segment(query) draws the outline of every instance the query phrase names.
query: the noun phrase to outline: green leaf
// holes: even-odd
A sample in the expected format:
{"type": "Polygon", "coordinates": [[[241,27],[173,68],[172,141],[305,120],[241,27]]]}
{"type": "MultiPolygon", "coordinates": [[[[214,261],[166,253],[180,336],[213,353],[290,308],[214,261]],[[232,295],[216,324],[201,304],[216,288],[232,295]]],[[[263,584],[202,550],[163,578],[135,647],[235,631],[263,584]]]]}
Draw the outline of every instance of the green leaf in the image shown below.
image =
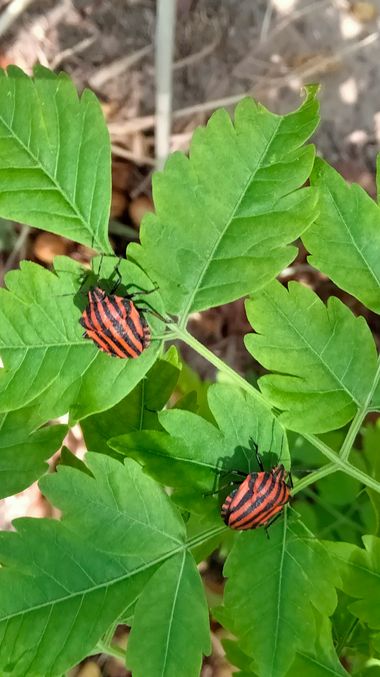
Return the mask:
{"type": "Polygon", "coordinates": [[[252,658],[246,655],[241,649],[236,641],[229,639],[223,639],[222,642],[223,647],[226,653],[226,657],[227,657],[232,666],[240,669],[239,677],[242,671],[246,674],[255,674],[252,672],[250,672],[252,665],[252,658]]]}
{"type": "Polygon", "coordinates": [[[225,564],[224,573],[228,579],[225,589],[224,604],[216,613],[217,619],[237,637],[242,651],[254,659],[254,665],[259,677],[283,677],[293,662],[297,651],[312,651],[318,630],[314,613],[315,608],[324,618],[332,613],[336,605],[335,585],[338,577],[326,550],[299,522],[290,522],[285,519],[271,528],[269,543],[263,531],[241,533],[225,564]]]}
{"type": "Polygon", "coordinates": [[[378,153],[376,160],[376,177],[377,195],[377,202],[380,203],[380,153],[378,153]]]}
{"type": "Polygon", "coordinates": [[[309,86],[304,104],[297,111],[284,116],[275,115],[248,97],[237,105],[233,124],[226,111],[222,109],[214,113],[205,128],[199,128],[193,136],[189,159],[180,153],[173,154],[167,162],[164,171],[153,177],[153,191],[156,213],[145,216],[140,232],[141,245],[131,243],[127,253],[149,272],[160,287],[167,312],[182,315],[184,322],[190,313],[229,302],[263,287],[296,257],[297,249],[289,245],[308,227],[315,217],[316,194],[309,188],[298,190],[308,178],[314,159],[314,147],[302,147],[318,125],[317,87],[309,86]]]}
{"type": "Polygon", "coordinates": [[[137,604],[127,651],[127,666],[132,670],[134,677],[158,676],[167,677],[194,677],[199,674],[202,660],[202,652],[207,655],[211,652],[208,612],[204,589],[194,560],[191,554],[183,552],[163,563],[150,579],[137,604]],[[149,649],[147,650],[146,638],[149,638],[149,649]]]}
{"type": "Polygon", "coordinates": [[[113,407],[104,412],[86,418],[81,424],[87,448],[92,451],[103,453],[111,453],[107,443],[111,436],[116,436],[144,429],[153,430],[162,430],[157,414],[166,404],[174,389],[180,373],[180,365],[176,348],[172,345],[167,353],[154,364],[147,374],[123,400],[113,407]]]}
{"type": "MultiPolygon", "coordinates": [[[[366,470],[367,474],[375,479],[375,480],[380,481],[380,456],[379,452],[380,446],[380,430],[377,422],[376,425],[364,427],[362,431],[363,441],[363,453],[367,466],[366,470]]],[[[366,490],[370,499],[373,509],[376,523],[374,535],[380,536],[380,493],[368,488],[366,490]]]]}
{"type": "Polygon", "coordinates": [[[326,546],[335,560],[342,578],[342,589],[349,596],[358,599],[350,605],[349,610],[363,622],[367,623],[369,627],[376,630],[380,630],[380,539],[374,536],[367,535],[362,538],[365,549],[348,543],[342,543],[326,542],[326,546]]]}
{"type": "Polygon", "coordinates": [[[0,252],[7,251],[12,251],[15,245],[17,238],[16,232],[14,226],[12,222],[6,220],[0,219],[0,252]]]}
{"type": "MultiPolygon", "coordinates": [[[[83,270],[73,261],[65,257],[57,257],[55,274],[31,262],[21,262],[21,271],[12,271],[5,276],[8,290],[0,289],[0,352],[5,367],[0,372],[0,410],[7,411],[25,406],[39,396],[40,408],[44,407],[45,420],[64,414],[69,410],[73,421],[110,407],[132,390],[153,364],[158,354],[160,341],[153,340],[152,345],[136,359],[119,359],[101,352],[93,342],[82,339],[83,330],[79,323],[81,311],[87,302],[83,294],[80,300],[81,308],[75,306],[74,295],[78,293],[79,279],[83,270]]],[[[142,289],[151,289],[152,284],[144,273],[130,262],[122,261],[119,266],[123,279],[130,280],[142,289]]],[[[109,276],[115,265],[115,257],[110,257],[103,260],[102,271],[109,276]]],[[[162,323],[149,315],[149,324],[162,334],[162,323]]],[[[155,308],[159,300],[156,292],[149,297],[155,308]]]]}
{"type": "Polygon", "coordinates": [[[193,411],[212,423],[214,423],[214,420],[208,406],[207,397],[208,389],[212,382],[209,380],[202,380],[197,372],[193,369],[186,362],[182,362],[181,373],[178,380],[177,389],[183,397],[193,396],[189,402],[193,404],[193,408],[187,407],[181,407],[193,411]],[[196,396],[196,408],[194,405],[194,392],[196,396]]]}
{"type": "Polygon", "coordinates": [[[303,236],[304,245],[311,253],[309,260],[312,265],[325,273],[340,287],[356,297],[365,305],[376,312],[380,312],[380,208],[361,186],[355,184],[349,185],[331,166],[317,158],[311,178],[312,184],[318,188],[319,200],[319,216],[303,236]]]}
{"type": "Polygon", "coordinates": [[[162,483],[181,490],[175,497],[182,505],[201,513],[210,509],[215,512],[215,501],[205,499],[205,494],[226,483],[225,478],[218,478],[221,472],[232,469],[248,472],[257,468],[256,457],[250,445],[251,438],[258,444],[265,466],[269,468],[280,458],[286,467],[290,464],[286,436],[282,427],[267,408],[250,395],[231,385],[213,384],[208,391],[208,404],[218,427],[194,413],[178,409],[165,410],[159,414],[159,421],[166,432],[156,431],[144,431],[120,436],[109,440],[110,447],[141,462],[149,474],[162,483]]]}
{"type": "Polygon", "coordinates": [[[375,634],[372,639],[373,641],[373,645],[376,651],[380,654],[380,634],[375,634]]]}
{"type": "Polygon", "coordinates": [[[197,563],[204,561],[215,551],[219,549],[227,541],[233,540],[235,535],[231,530],[221,529],[221,525],[220,518],[218,513],[214,513],[210,515],[205,515],[193,514],[184,512],[183,517],[186,523],[187,537],[188,541],[199,541],[199,545],[192,547],[192,553],[197,563]],[[201,541],[198,537],[210,530],[210,537],[201,541]]]}
{"type": "MultiPolygon", "coordinates": [[[[339,472],[321,479],[318,483],[318,493],[320,497],[333,506],[338,506],[342,507],[345,505],[351,506],[355,503],[363,486],[360,481],[348,475],[343,472],[339,472]]],[[[366,467],[362,457],[362,453],[352,450],[350,457],[350,463],[364,472],[366,472],[366,467]]]]}
{"type": "Polygon", "coordinates": [[[160,563],[183,550],[185,539],[184,524],[163,490],[144,474],[133,461],[127,460],[124,465],[100,454],[88,454],[86,460],[93,477],[73,468],[60,466],[56,474],[43,478],[40,485],[44,493],[65,514],[62,522],[49,519],[20,519],[15,521],[16,533],[4,532],[0,534],[0,625],[0,673],[20,677],[56,677],[90,653],[100,638],[141,592],[142,587],[160,563]]]}
{"type": "Polygon", "coordinates": [[[314,649],[308,653],[298,652],[295,660],[286,676],[293,677],[296,675],[302,675],[302,677],[344,677],[349,674],[342,666],[334,648],[331,633],[331,621],[314,610],[316,621],[317,633],[317,637],[314,649]]]}
{"type": "Polygon", "coordinates": [[[67,426],[63,425],[50,426],[36,430],[33,425],[29,424],[28,418],[31,414],[30,409],[21,409],[14,412],[0,413],[0,427],[1,431],[0,442],[0,498],[12,495],[25,489],[45,473],[48,467],[46,461],[61,445],[67,431],[67,426]]]}
{"type": "Polygon", "coordinates": [[[6,73],[0,69],[0,216],[59,234],[107,253],[112,252],[107,235],[111,190],[110,165],[110,144],[108,132],[99,103],[91,91],[85,90],[80,100],[70,79],[62,73],[58,76],[40,66],[35,69],[35,78],[29,78],[20,69],[10,66],[6,73]]]}
{"type": "Polygon", "coordinates": [[[86,464],[66,447],[64,446],[61,451],[60,457],[59,461],[60,465],[77,469],[92,477],[92,474],[86,464]]]}
{"type": "Polygon", "coordinates": [[[264,395],[277,407],[283,411],[279,419],[285,426],[297,431],[319,433],[339,428],[351,420],[359,407],[365,404],[373,386],[376,373],[376,347],[368,326],[363,317],[355,317],[347,307],[336,297],[330,297],[326,306],[312,290],[296,282],[290,282],[287,289],[278,282],[273,282],[267,289],[246,304],[248,319],[257,333],[248,335],[245,340],[248,350],[265,368],[276,373],[259,378],[259,385],[264,395]]]}

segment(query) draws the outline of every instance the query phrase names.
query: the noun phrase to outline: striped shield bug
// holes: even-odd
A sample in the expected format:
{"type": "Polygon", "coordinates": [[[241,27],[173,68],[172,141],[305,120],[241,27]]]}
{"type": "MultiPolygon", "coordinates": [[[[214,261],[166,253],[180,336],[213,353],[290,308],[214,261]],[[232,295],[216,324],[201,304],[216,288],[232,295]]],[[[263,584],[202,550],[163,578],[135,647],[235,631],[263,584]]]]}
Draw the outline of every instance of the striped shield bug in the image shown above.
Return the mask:
{"type": "Polygon", "coordinates": [[[292,484],[291,476],[286,470],[283,464],[278,464],[269,471],[265,471],[261,456],[258,451],[257,445],[251,437],[250,442],[251,448],[255,454],[260,471],[247,474],[237,471],[231,472],[239,478],[236,482],[240,483],[225,499],[221,509],[221,516],[224,520],[226,525],[235,530],[247,530],[261,527],[268,528],[273,521],[279,517],[283,508],[290,500],[292,484]]]}
{"type": "MultiPolygon", "coordinates": [[[[117,277],[110,291],[105,291],[98,283],[87,290],[88,303],[83,311],[79,322],[85,330],[83,337],[92,340],[100,350],[112,356],[123,358],[138,358],[149,345],[151,340],[151,334],[149,326],[141,310],[133,299],[140,294],[148,294],[156,291],[157,287],[147,292],[142,290],[133,294],[117,295],[115,293],[121,282],[121,277],[118,267],[120,260],[113,270],[117,277]]],[[[102,261],[101,257],[97,279],[98,279],[102,261]]]]}

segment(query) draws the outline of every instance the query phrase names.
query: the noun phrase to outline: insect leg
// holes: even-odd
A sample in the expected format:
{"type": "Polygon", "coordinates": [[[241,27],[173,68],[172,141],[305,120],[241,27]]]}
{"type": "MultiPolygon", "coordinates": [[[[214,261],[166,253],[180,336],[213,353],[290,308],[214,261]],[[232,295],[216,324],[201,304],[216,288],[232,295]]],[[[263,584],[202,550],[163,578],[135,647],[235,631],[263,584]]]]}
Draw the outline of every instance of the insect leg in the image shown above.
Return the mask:
{"type": "Polygon", "coordinates": [[[219,493],[228,487],[234,484],[240,484],[242,480],[246,478],[247,474],[237,470],[230,470],[220,474],[221,477],[228,475],[234,475],[240,478],[228,482],[223,485],[214,491],[208,492],[203,494],[204,498],[206,496],[215,495],[219,493]]]}
{"type": "Polygon", "coordinates": [[[144,295],[148,295],[156,291],[158,291],[159,287],[160,286],[156,285],[150,290],[145,290],[141,289],[135,292],[133,292],[127,295],[127,297],[131,300],[133,300],[135,297],[143,294],[144,295]]]}
{"type": "MultiPolygon", "coordinates": [[[[141,307],[141,304],[145,302],[141,302],[141,303],[135,304],[137,309],[138,310],[144,313],[150,314],[156,317],[166,324],[168,324],[173,320],[170,318],[166,318],[159,313],[148,306],[146,307],[141,307]]],[[[127,298],[129,299],[132,297],[128,296],[127,298]]]]}
{"type": "Polygon", "coordinates": [[[98,270],[97,275],[96,273],[97,278],[99,278],[100,272],[104,257],[104,256],[103,252],[100,256],[100,258],[98,270]]]}
{"type": "Polygon", "coordinates": [[[270,537],[269,536],[268,530],[271,525],[282,515],[282,512],[280,512],[276,515],[265,524],[264,527],[268,541],[270,537]]]}
{"type": "Polygon", "coordinates": [[[116,273],[117,277],[114,283],[110,292],[110,295],[113,295],[119,286],[121,282],[122,278],[119,268],[119,266],[122,260],[122,257],[119,257],[118,261],[115,267],[111,277],[116,273]]]}
{"type": "Polygon", "coordinates": [[[262,459],[261,455],[258,450],[258,446],[256,442],[251,438],[250,437],[249,442],[250,446],[256,457],[258,465],[260,469],[260,471],[264,472],[263,460],[262,459]]]}

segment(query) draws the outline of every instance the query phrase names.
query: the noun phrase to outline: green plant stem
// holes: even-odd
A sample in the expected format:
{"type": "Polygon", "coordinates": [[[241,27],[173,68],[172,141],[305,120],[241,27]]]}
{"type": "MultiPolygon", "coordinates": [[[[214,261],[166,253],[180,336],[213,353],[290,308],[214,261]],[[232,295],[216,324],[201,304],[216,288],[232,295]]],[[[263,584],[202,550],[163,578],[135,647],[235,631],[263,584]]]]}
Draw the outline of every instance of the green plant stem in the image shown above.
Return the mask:
{"type": "MultiPolygon", "coordinates": [[[[112,656],[125,663],[125,651],[110,642],[112,638],[111,632],[113,632],[113,628],[110,628],[104,639],[99,641],[95,646],[94,653],[103,653],[112,656]],[[105,640],[109,638],[109,643],[105,640]]],[[[210,539],[227,531],[228,527],[224,525],[222,526],[217,526],[200,533],[188,540],[184,546],[184,548],[189,549],[195,548],[210,539]]]]}
{"type": "Polygon", "coordinates": [[[344,461],[343,464],[339,464],[338,470],[342,471],[356,479],[366,486],[380,493],[380,483],[370,477],[365,473],[361,471],[350,463],[344,461]]]}
{"type": "Polygon", "coordinates": [[[380,483],[375,480],[354,466],[346,460],[344,460],[318,438],[315,436],[307,434],[303,434],[304,438],[315,446],[327,457],[333,462],[323,467],[316,471],[311,473],[300,481],[293,490],[293,494],[298,492],[303,488],[323,477],[334,472],[341,471],[348,475],[352,476],[360,482],[380,493],[380,483]]]}
{"type": "Polygon", "coordinates": [[[228,527],[224,525],[222,526],[218,526],[201,533],[188,540],[186,543],[186,549],[192,549],[218,535],[228,531],[228,527]]]}
{"type": "Polygon", "coordinates": [[[380,359],[379,357],[377,369],[371,390],[370,390],[366,399],[362,406],[358,410],[351,424],[345,439],[342,444],[339,454],[339,456],[343,461],[347,460],[353,447],[356,438],[360,430],[362,424],[368,412],[370,404],[380,379],[380,359]]]}
{"type": "Polygon", "coordinates": [[[206,360],[215,366],[219,371],[223,372],[229,376],[242,388],[258,399],[263,404],[270,409],[272,408],[270,404],[257,389],[239,374],[194,337],[185,329],[183,329],[176,325],[170,325],[170,329],[177,335],[177,338],[183,341],[192,348],[206,360]]]}
{"type": "Polygon", "coordinates": [[[105,634],[103,638],[102,643],[105,645],[110,645],[113,637],[114,636],[117,625],[117,624],[118,623],[114,622],[105,634]]]}
{"type": "Polygon", "coordinates": [[[297,482],[291,492],[293,496],[297,494],[300,491],[304,489],[311,484],[315,483],[315,482],[324,477],[336,472],[338,469],[334,463],[333,463],[322,466],[323,467],[309,474],[297,482]]]}
{"type": "MultiPolygon", "coordinates": [[[[363,406],[353,420],[348,434],[342,446],[339,456],[315,435],[302,433],[303,437],[322,452],[332,463],[319,469],[298,482],[292,493],[296,493],[305,487],[313,483],[322,477],[337,471],[341,471],[355,478],[365,485],[380,493],[380,483],[353,466],[347,460],[354,440],[364,418],[380,378],[380,359],[373,386],[363,406]],[[351,446],[345,445],[348,435],[351,446]],[[344,447],[345,456],[341,455],[344,447]]],[[[175,324],[170,324],[169,329],[179,339],[183,341],[218,369],[226,374],[239,386],[259,400],[265,406],[271,411],[272,406],[259,391],[228,365],[202,344],[185,329],[175,324]]]]}
{"type": "Polygon", "coordinates": [[[120,660],[125,664],[125,655],[126,655],[125,651],[121,649],[115,645],[107,644],[99,641],[96,645],[94,652],[106,654],[120,660]]]}
{"type": "Polygon", "coordinates": [[[339,658],[343,650],[351,639],[354,632],[359,622],[359,618],[354,618],[350,624],[349,625],[343,636],[337,645],[336,650],[337,656],[338,654],[339,658]]]}
{"type": "Polygon", "coordinates": [[[321,440],[317,436],[306,433],[301,433],[304,438],[321,451],[321,453],[327,457],[332,463],[336,464],[339,460],[338,454],[329,447],[321,440]]]}

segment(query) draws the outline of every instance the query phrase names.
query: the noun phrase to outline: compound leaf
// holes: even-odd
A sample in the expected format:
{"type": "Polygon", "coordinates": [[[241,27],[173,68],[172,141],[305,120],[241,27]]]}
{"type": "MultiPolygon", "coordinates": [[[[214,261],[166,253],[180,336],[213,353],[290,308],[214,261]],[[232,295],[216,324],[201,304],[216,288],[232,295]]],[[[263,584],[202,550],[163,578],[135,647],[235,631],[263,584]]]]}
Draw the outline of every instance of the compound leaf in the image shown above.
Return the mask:
{"type": "MultiPolygon", "coordinates": [[[[380,481],[380,456],[379,452],[380,444],[380,430],[377,424],[373,426],[367,426],[362,430],[363,444],[363,448],[362,453],[364,457],[366,465],[365,469],[368,475],[372,477],[377,481],[380,481]]],[[[368,488],[366,490],[371,501],[372,506],[375,518],[375,526],[374,535],[379,536],[380,534],[380,493],[368,488]]]]}
{"type": "Polygon", "coordinates": [[[126,460],[125,465],[99,454],[88,454],[86,460],[93,477],[73,468],[60,466],[56,474],[42,478],[41,488],[51,501],[64,512],[63,521],[23,518],[15,521],[16,533],[2,532],[0,536],[0,618],[0,672],[15,677],[57,677],[92,651],[99,639],[141,592],[143,586],[159,564],[183,550],[185,541],[184,524],[162,489],[142,472],[132,460],[126,460]]]}
{"type": "Polygon", "coordinates": [[[331,634],[331,621],[325,616],[323,616],[314,610],[317,632],[317,637],[313,651],[307,652],[297,652],[296,658],[289,671],[285,677],[294,677],[294,675],[302,675],[302,677],[347,677],[348,673],[343,667],[335,650],[331,634]]]}
{"type": "MultiPolygon", "coordinates": [[[[101,352],[93,343],[82,338],[83,329],[78,322],[82,311],[74,304],[74,295],[78,293],[81,268],[73,261],[65,257],[57,257],[55,274],[31,262],[22,262],[20,271],[12,271],[5,277],[8,290],[0,288],[0,352],[5,367],[0,372],[0,411],[7,411],[25,406],[38,397],[44,408],[45,420],[59,416],[70,410],[74,421],[112,406],[133,389],[152,365],[157,357],[160,342],[156,341],[136,359],[119,359],[101,352]]],[[[119,267],[124,279],[133,280],[133,284],[143,289],[150,289],[152,284],[144,273],[130,262],[122,261],[119,267]]],[[[102,269],[109,274],[114,268],[115,258],[104,259],[102,269]]],[[[155,318],[148,320],[152,327],[162,327],[162,323],[155,318]]],[[[82,309],[86,304],[86,298],[82,296],[82,309]]],[[[159,302],[156,297],[151,303],[159,302]]]]}
{"type": "Polygon", "coordinates": [[[366,534],[362,539],[365,547],[364,549],[349,543],[326,542],[326,546],[335,560],[342,578],[342,589],[349,596],[358,599],[349,606],[349,610],[363,622],[368,624],[370,628],[376,630],[380,630],[380,538],[366,534]]]}
{"type": "Polygon", "coordinates": [[[46,460],[61,446],[63,439],[67,432],[67,425],[54,425],[39,429],[32,423],[33,415],[31,409],[26,408],[12,412],[0,413],[0,427],[1,431],[0,442],[0,499],[22,491],[45,473],[48,467],[46,460]]]}
{"type": "Polygon", "coordinates": [[[140,462],[151,476],[164,484],[179,489],[180,493],[174,496],[190,509],[203,513],[209,507],[215,512],[215,502],[209,505],[203,494],[215,490],[219,484],[225,484],[225,477],[220,479],[220,473],[229,470],[239,470],[246,473],[257,469],[257,462],[250,443],[251,438],[258,444],[265,466],[269,468],[279,459],[288,466],[289,454],[286,436],[282,427],[267,408],[253,396],[233,386],[224,384],[214,384],[208,388],[208,403],[217,426],[192,412],[179,409],[165,410],[158,415],[164,431],[143,431],[115,437],[109,441],[111,448],[140,462]]]}
{"type": "Polygon", "coordinates": [[[108,132],[99,103],[91,91],[85,90],[80,100],[71,80],[64,74],[57,75],[41,67],[36,68],[33,80],[16,67],[9,67],[6,72],[0,69],[0,216],[59,234],[107,253],[112,252],[107,235],[111,192],[110,163],[110,144],[108,132]]]}
{"type": "Polygon", "coordinates": [[[209,654],[211,650],[208,611],[204,590],[193,556],[189,553],[183,552],[163,563],[150,579],[137,603],[127,651],[127,664],[131,669],[135,677],[157,676],[166,677],[194,677],[199,674],[202,660],[202,653],[209,654]],[[146,638],[150,638],[147,651],[146,638]]]}
{"type": "Polygon", "coordinates": [[[294,660],[297,651],[312,651],[317,635],[314,608],[325,617],[333,613],[337,601],[335,588],[338,578],[331,560],[326,550],[299,522],[288,523],[286,516],[281,522],[271,528],[269,543],[264,531],[242,533],[236,541],[224,567],[224,573],[228,579],[225,589],[224,604],[216,612],[217,619],[237,637],[242,651],[254,659],[254,668],[260,677],[283,677],[294,660]]]}
{"type": "Polygon", "coordinates": [[[131,392],[115,406],[101,413],[88,417],[81,422],[81,426],[84,436],[87,448],[92,451],[103,453],[111,453],[107,443],[111,436],[116,436],[140,430],[162,430],[158,417],[158,412],[164,407],[172,393],[178,380],[181,366],[176,348],[172,345],[165,355],[157,360],[148,372],[145,378],[141,379],[131,392]]]}
{"type": "Polygon", "coordinates": [[[356,297],[365,305],[376,312],[380,313],[380,208],[361,186],[354,184],[350,185],[331,167],[320,159],[316,159],[311,179],[313,185],[318,188],[319,200],[319,216],[302,238],[306,247],[311,253],[309,260],[311,264],[325,273],[340,287],[356,297]]]}
{"type": "Polygon", "coordinates": [[[330,297],[326,306],[313,291],[296,282],[289,283],[288,290],[276,281],[253,300],[248,300],[246,304],[248,319],[257,333],[246,336],[245,343],[252,355],[267,369],[277,373],[266,375],[258,380],[262,391],[274,405],[283,411],[279,420],[292,430],[319,433],[340,428],[353,417],[358,407],[364,405],[373,386],[376,373],[376,348],[370,330],[363,317],[355,317],[347,307],[336,297],[330,297]]]}
{"type": "Polygon", "coordinates": [[[304,104],[296,111],[284,116],[275,115],[248,97],[237,105],[233,124],[226,110],[218,110],[210,119],[206,128],[199,128],[193,136],[189,158],[175,152],[169,159],[163,172],[155,174],[152,182],[156,214],[146,215],[140,231],[141,244],[129,244],[128,252],[158,283],[168,312],[181,315],[185,319],[192,312],[229,302],[264,286],[276,276],[281,269],[293,260],[297,252],[296,248],[289,245],[305,230],[315,217],[316,194],[309,188],[298,190],[309,176],[314,161],[314,148],[302,146],[318,125],[317,87],[309,86],[304,104]]]}

